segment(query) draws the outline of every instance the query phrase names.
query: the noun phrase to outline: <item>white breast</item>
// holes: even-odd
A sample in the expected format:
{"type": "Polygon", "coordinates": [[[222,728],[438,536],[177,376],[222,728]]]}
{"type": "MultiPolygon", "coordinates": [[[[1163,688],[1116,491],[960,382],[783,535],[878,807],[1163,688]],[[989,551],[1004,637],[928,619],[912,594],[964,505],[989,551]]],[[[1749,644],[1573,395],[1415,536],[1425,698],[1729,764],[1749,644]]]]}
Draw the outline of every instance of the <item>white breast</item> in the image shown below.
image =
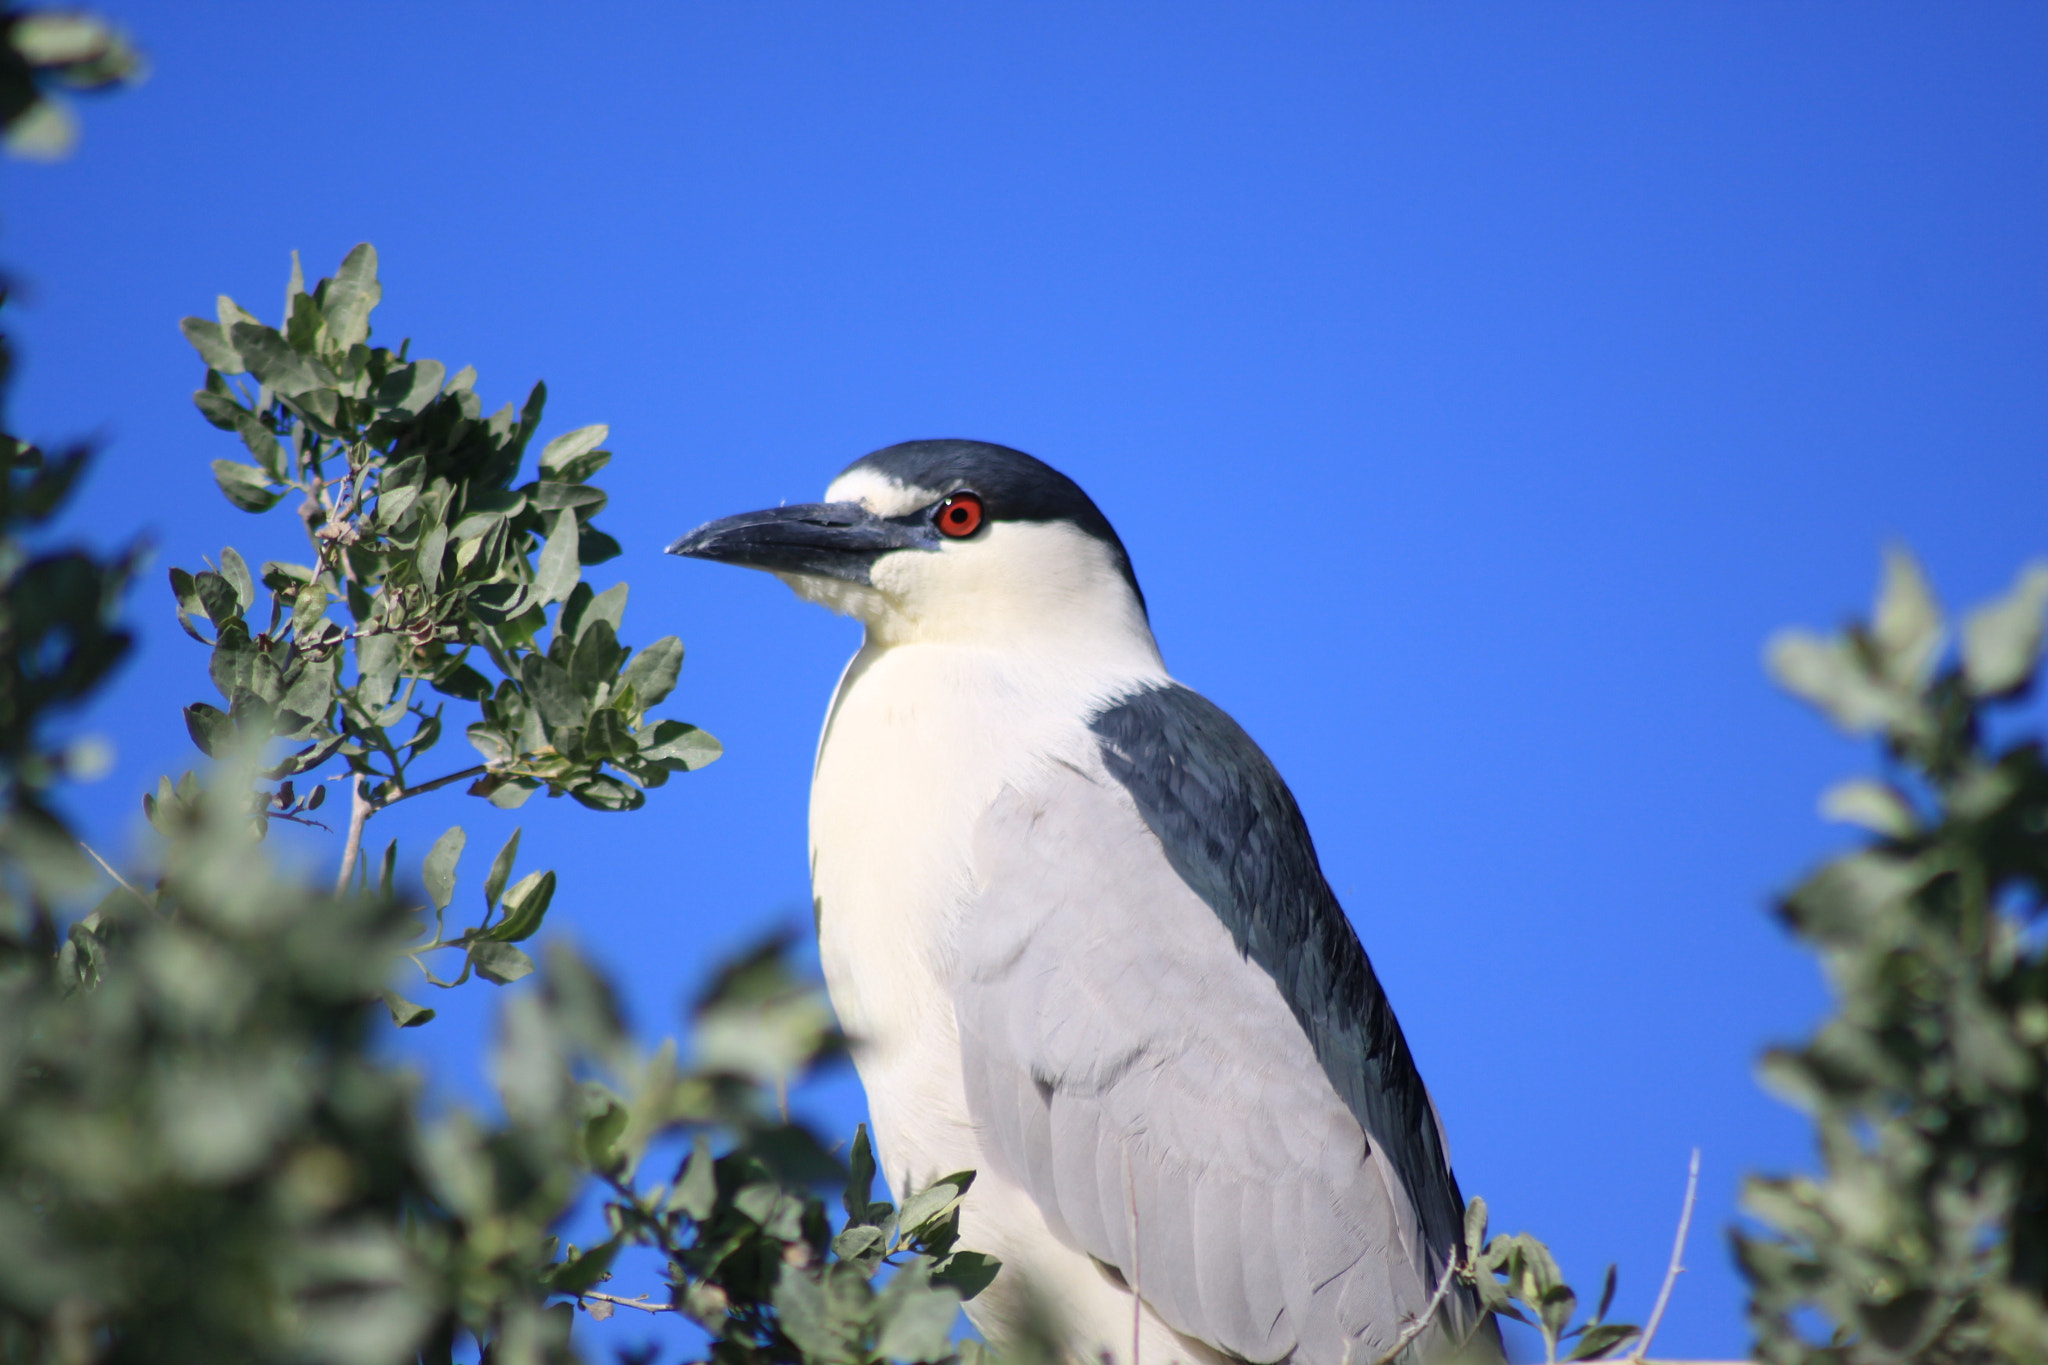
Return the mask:
{"type": "Polygon", "coordinates": [[[1096,743],[1084,720],[1103,699],[1164,678],[1157,664],[1135,659],[1108,676],[1037,667],[1015,651],[925,643],[879,646],[870,641],[848,666],[828,715],[814,778],[810,813],[812,870],[824,974],[841,1025],[855,1040],[855,1060],[867,1093],[884,1175],[899,1193],[980,1162],[966,1106],[952,1006],[956,929],[962,901],[977,888],[970,855],[970,832],[1005,784],[1048,762],[1083,762],[1096,743]]]}

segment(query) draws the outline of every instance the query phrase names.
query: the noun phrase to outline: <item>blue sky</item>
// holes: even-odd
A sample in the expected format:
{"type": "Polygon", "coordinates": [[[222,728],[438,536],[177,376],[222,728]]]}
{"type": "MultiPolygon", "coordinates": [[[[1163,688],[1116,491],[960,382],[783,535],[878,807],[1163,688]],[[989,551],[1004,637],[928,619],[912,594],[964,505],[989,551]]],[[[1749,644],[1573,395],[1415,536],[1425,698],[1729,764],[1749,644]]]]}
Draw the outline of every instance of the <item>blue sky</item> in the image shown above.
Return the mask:
{"type": "MultiPolygon", "coordinates": [[[[291,527],[237,514],[211,488],[206,462],[233,453],[188,405],[202,372],[175,327],[224,292],[273,319],[294,247],[315,275],[367,238],[385,262],[378,337],[478,371],[491,407],[548,380],[551,431],[611,423],[608,527],[627,552],[593,576],[632,583],[627,639],[679,633],[691,654],[669,710],[720,735],[729,755],[622,818],[539,801],[512,815],[451,795],[385,816],[411,864],[454,821],[485,851],[522,823],[527,865],[561,872],[552,923],[617,972],[649,1037],[676,1027],[675,1003],[717,950],[806,915],[804,799],[817,722],[856,633],[763,577],[662,558],[660,546],[707,517],[816,495],[844,462],[897,439],[958,434],[1024,447],[1079,479],[1129,543],[1170,666],[1239,717],[1289,777],[1444,1112],[1465,1191],[1487,1196],[1499,1228],[1537,1231],[1582,1283],[1619,1260],[1624,1313],[1645,1314],[1666,1260],[1690,1148],[1704,1150],[1701,1214],[1658,1354],[1734,1356],[1746,1345],[1726,1237],[1741,1173],[1809,1162],[1805,1127],[1753,1084],[1757,1050],[1807,1028],[1825,1005],[1815,967],[1766,918],[1767,899],[1847,837],[1814,814],[1819,789],[1870,757],[1770,689],[1757,660],[1773,628],[1834,622],[1867,600],[1884,542],[1911,543],[1951,602],[1980,600],[2047,547],[2048,12],[2031,5],[383,4],[108,3],[154,58],[145,87],[86,107],[83,148],[65,165],[0,167],[0,260],[27,283],[15,417],[30,436],[100,432],[107,447],[69,529],[104,544],[148,527],[158,558],[133,600],[143,648],[88,724],[118,745],[119,767],[73,805],[102,842],[138,850],[137,793],[195,762],[174,706],[211,697],[201,650],[177,633],[161,572],[234,544],[252,558],[284,555],[291,527]]],[[[489,988],[459,992],[409,1046],[450,1092],[473,1093],[489,988]]],[[[860,1096],[844,1079],[812,1099],[833,1127],[850,1128],[860,1096]]],[[[616,1319],[592,1345],[649,1331],[616,1319]]],[[[288,851],[332,863],[317,837],[288,851]]]]}

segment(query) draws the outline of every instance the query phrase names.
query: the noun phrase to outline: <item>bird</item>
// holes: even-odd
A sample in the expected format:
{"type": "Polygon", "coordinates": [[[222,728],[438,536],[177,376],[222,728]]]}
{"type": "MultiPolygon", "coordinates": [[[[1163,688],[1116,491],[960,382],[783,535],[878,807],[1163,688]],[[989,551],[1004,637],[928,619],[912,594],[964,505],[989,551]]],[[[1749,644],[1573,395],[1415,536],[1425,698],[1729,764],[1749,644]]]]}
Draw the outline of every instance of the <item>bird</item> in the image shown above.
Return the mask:
{"type": "Polygon", "coordinates": [[[944,438],[897,443],[853,461],[814,502],[708,521],[667,547],[672,554],[772,572],[802,598],[859,620],[865,635],[832,694],[817,751],[808,810],[813,899],[824,979],[866,1093],[878,1162],[898,1197],[957,1171],[976,1172],[962,1205],[959,1242],[1002,1262],[993,1282],[964,1306],[978,1331],[1000,1344],[1047,1320],[1074,1361],[1371,1365],[1475,1349],[1498,1360],[1498,1331],[1453,1272],[1465,1216],[1441,1120],[1362,944],[1325,879],[1298,804],[1268,757],[1227,713],[1167,673],[1129,554],[1105,515],[1074,481],[1030,454],[987,442],[944,438]]]}

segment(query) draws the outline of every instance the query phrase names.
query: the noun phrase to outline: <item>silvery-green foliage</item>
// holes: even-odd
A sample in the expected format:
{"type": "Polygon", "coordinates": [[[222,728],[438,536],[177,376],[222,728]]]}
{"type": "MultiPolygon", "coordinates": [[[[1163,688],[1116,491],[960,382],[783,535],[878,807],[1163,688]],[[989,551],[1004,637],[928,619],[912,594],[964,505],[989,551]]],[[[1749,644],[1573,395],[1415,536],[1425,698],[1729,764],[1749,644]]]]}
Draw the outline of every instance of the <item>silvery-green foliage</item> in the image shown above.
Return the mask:
{"type": "Polygon", "coordinates": [[[294,740],[301,747],[273,770],[282,780],[342,756],[378,806],[450,776],[418,777],[414,765],[441,740],[448,702],[474,703],[482,714],[465,732],[484,762],[462,772],[474,793],[513,807],[541,788],[604,811],[638,808],[645,790],[717,757],[718,743],[693,726],[647,714],[675,687],[683,647],[668,636],[635,653],[619,641],[627,587],[594,592],[580,570],[618,555],[618,543],[591,523],[608,499],[588,481],[609,461],[602,425],[558,435],[540,451],[536,477],[514,485],[546,400],[538,383],[522,406],[485,415],[469,369],[450,376],[440,362],[369,345],[371,314],[381,298],[372,246],[352,249],[334,276],[306,292],[295,259],[283,329],[269,328],[223,296],[216,321],[187,318],[182,329],[209,366],[195,401],[209,423],[240,438],[247,460],[215,460],[215,481],[235,507],[262,513],[289,499],[305,527],[312,562],[251,565],[229,548],[215,568],[170,573],[182,625],[212,651],[211,676],[229,707],[187,707],[193,740],[214,756],[250,729],[294,740]]]}
{"type": "MultiPolygon", "coordinates": [[[[717,758],[720,745],[698,727],[648,714],[674,689],[684,652],[673,635],[635,652],[619,640],[628,589],[622,582],[597,593],[581,570],[618,554],[617,543],[592,523],[607,495],[590,481],[609,459],[603,426],[585,426],[546,443],[531,481],[515,484],[546,399],[537,384],[522,407],[484,416],[471,373],[369,344],[371,315],[381,300],[374,249],[363,243],[309,293],[294,260],[282,330],[267,326],[223,296],[214,321],[186,318],[182,330],[209,366],[195,402],[209,423],[240,438],[247,460],[214,460],[214,480],[234,506],[258,514],[289,505],[306,533],[309,562],[249,562],[230,546],[210,568],[169,572],[181,626],[211,650],[210,675],[226,705],[188,705],[185,725],[198,748],[219,760],[289,740],[252,785],[250,811],[259,834],[270,819],[350,827],[344,864],[370,879],[369,859],[357,859],[362,823],[393,803],[458,781],[500,807],[519,806],[537,789],[609,812],[639,808],[646,790],[717,758]],[[420,770],[464,711],[476,716],[464,729],[481,762],[437,773],[420,770]],[[345,763],[351,788],[331,809],[316,769],[345,763]]],[[[452,936],[444,929],[448,885],[464,834],[449,830],[427,860],[436,925],[413,951],[430,982],[451,986],[475,974],[501,984],[531,972],[532,960],[515,944],[538,930],[555,882],[545,871],[505,888],[511,845],[485,884],[485,920],[452,936]],[[427,966],[426,955],[445,947],[463,952],[461,970],[446,981],[427,966]]],[[[401,1025],[425,1022],[433,1012],[393,996],[392,1015],[401,1025]]],[[[153,822],[180,789],[167,780],[145,804],[153,822]]],[[[387,846],[378,876],[389,888],[397,851],[387,846]]]]}
{"type": "Polygon", "coordinates": [[[1637,1325],[1606,1321],[1617,1286],[1617,1269],[1610,1264],[1604,1276],[1601,1296],[1589,1320],[1577,1324],[1578,1296],[1565,1280],[1554,1256],[1545,1244],[1528,1233],[1488,1235],[1488,1210],[1483,1198],[1473,1197],[1467,1205],[1459,1274],[1477,1289],[1482,1310],[1534,1327],[1544,1345],[1546,1362],[1590,1360],[1603,1355],[1640,1334],[1637,1325]]]}
{"type": "Polygon", "coordinates": [[[2006,596],[1974,612],[1953,633],[1921,570],[1904,551],[1891,552],[1873,619],[1828,636],[1790,632],[1774,640],[1767,659],[1777,680],[1850,732],[1880,739],[1884,771],[1831,789],[1822,809],[1870,831],[1867,843],[1823,866],[1782,900],[1782,920],[1823,959],[1836,1011],[1804,1045],[1767,1054],[1763,1080],[1815,1120],[1823,1165],[1820,1175],[1750,1180],[1744,1204],[1768,1232],[1737,1237],[1759,1357],[1776,1365],[1881,1362],[2012,1362],[2048,1360],[2048,948],[2042,907],[2048,895],[2048,770],[2040,742],[2000,713],[2027,699],[2039,668],[2048,568],[2029,567],[2006,596]],[[1825,1331],[1802,1332],[1816,1311],[1825,1331]]]}

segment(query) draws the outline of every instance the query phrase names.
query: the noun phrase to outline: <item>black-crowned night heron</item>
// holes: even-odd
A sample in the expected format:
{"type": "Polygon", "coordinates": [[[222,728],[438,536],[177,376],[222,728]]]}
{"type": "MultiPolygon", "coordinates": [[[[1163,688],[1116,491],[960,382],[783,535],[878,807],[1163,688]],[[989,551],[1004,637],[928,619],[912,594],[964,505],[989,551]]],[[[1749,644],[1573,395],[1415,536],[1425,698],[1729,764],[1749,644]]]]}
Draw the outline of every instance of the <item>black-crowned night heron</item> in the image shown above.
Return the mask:
{"type": "MultiPolygon", "coordinates": [[[[1142,1359],[1372,1365],[1425,1313],[1461,1234],[1462,1205],[1435,1109],[1365,952],[1325,880],[1297,805],[1269,760],[1230,717],[1166,673],[1126,551],[1104,515],[1074,482],[1025,453],[985,443],[943,439],[890,446],[850,465],[817,504],[785,506],[710,522],[672,545],[673,553],[772,571],[803,597],[860,619],[867,633],[832,699],[816,761],[810,813],[814,889],[825,977],[866,1089],[883,1171],[899,1194],[959,1169],[979,1172],[962,1212],[962,1243],[1001,1258],[1005,1269],[968,1312],[994,1340],[1015,1329],[1034,1298],[1055,1312],[1077,1358],[1142,1359]]],[[[1410,1351],[1425,1355],[1472,1330],[1476,1304],[1463,1289],[1447,1296],[1410,1351]]]]}

